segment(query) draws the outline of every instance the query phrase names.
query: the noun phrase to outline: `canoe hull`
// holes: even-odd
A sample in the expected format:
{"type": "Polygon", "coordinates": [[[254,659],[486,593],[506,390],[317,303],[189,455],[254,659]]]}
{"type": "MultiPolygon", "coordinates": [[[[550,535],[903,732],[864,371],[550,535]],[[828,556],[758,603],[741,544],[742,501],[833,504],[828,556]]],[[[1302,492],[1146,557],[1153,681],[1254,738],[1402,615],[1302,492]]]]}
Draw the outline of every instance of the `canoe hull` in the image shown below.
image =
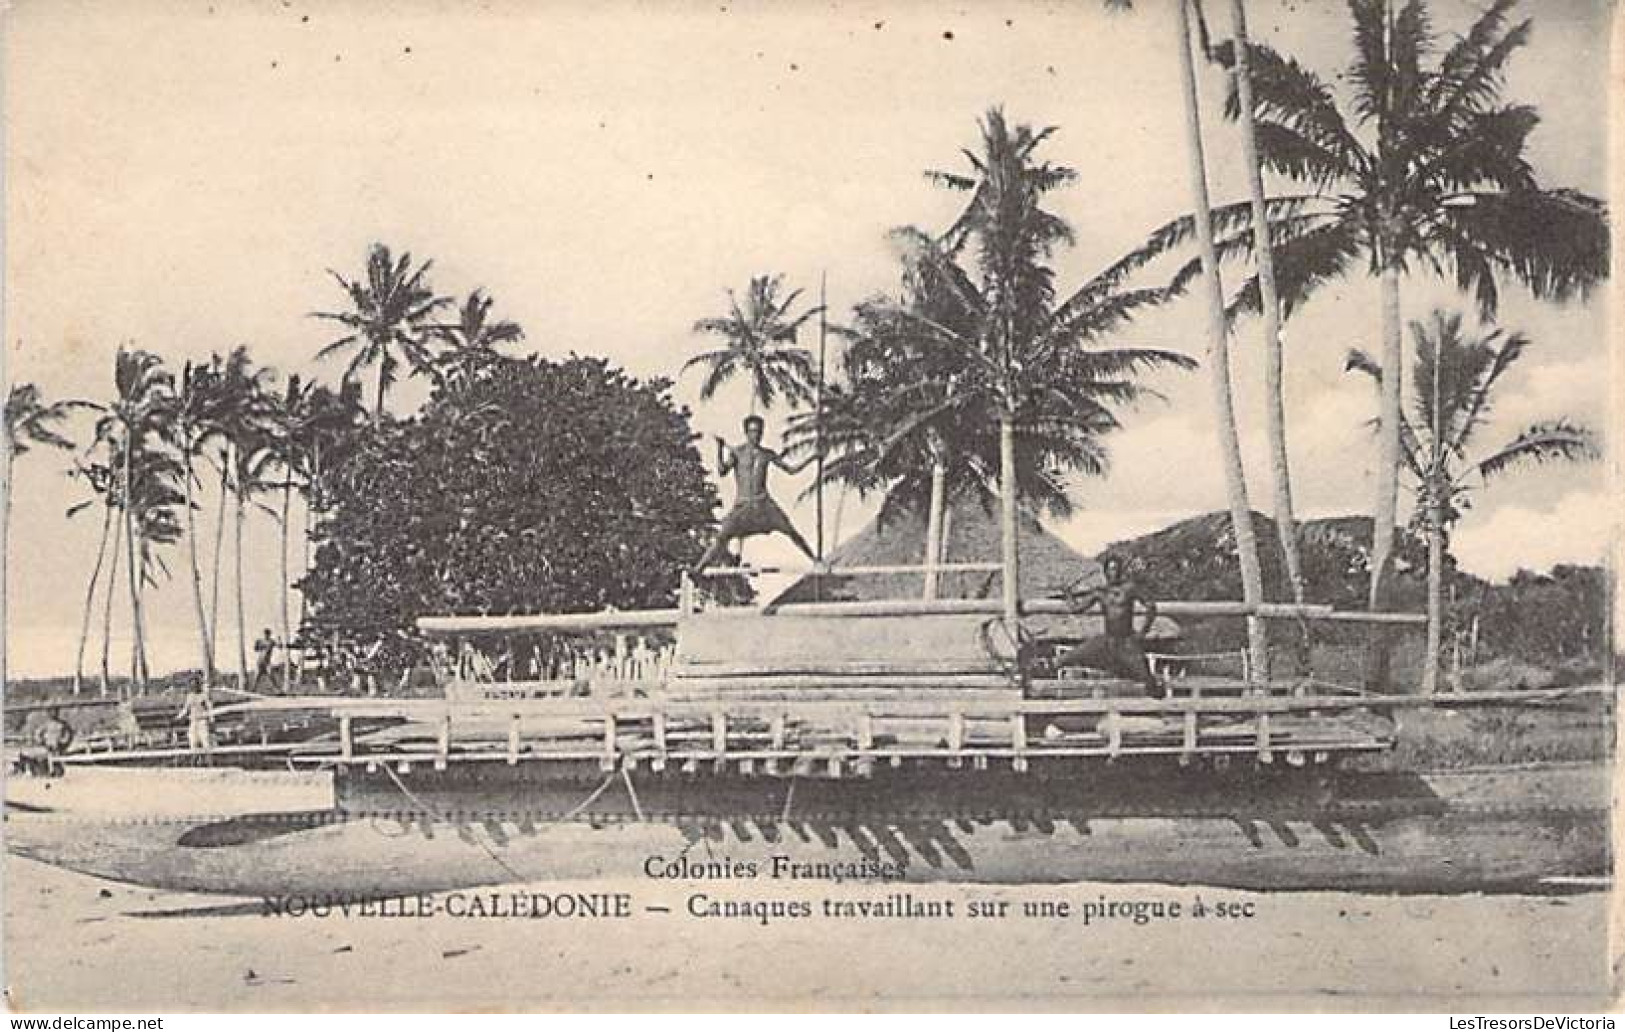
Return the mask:
{"type": "Polygon", "coordinates": [[[1114,764],[1067,772],[877,771],[869,778],[835,780],[603,773],[594,765],[543,774],[495,763],[480,771],[357,772],[347,777],[244,770],[76,769],[55,779],[10,779],[7,790],[6,839],[12,852],[94,875],[172,890],[241,895],[393,896],[503,883],[589,879],[684,880],[688,863],[723,858],[769,871],[775,863],[840,863],[907,883],[1163,882],[1254,889],[1358,889],[1388,891],[1528,891],[1553,878],[1598,876],[1609,871],[1609,770],[1601,763],[1420,774],[1274,769],[1182,769],[1170,764],[1114,764]]]}

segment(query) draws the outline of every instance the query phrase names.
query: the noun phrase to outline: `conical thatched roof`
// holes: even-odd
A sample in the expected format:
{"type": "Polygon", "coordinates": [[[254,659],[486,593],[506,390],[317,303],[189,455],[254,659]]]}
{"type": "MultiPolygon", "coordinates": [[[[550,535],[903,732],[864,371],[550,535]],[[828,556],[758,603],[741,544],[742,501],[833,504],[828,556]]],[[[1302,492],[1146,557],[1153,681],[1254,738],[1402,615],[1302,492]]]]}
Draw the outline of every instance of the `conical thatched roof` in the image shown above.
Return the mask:
{"type": "MultiPolygon", "coordinates": [[[[830,554],[831,575],[808,574],[793,584],[777,600],[785,603],[920,598],[924,587],[924,573],[850,576],[839,575],[842,566],[919,565],[924,562],[926,521],[924,513],[905,513],[883,524],[873,522],[830,554]]],[[[1031,517],[1023,516],[1019,522],[1020,591],[1023,598],[1044,597],[1075,581],[1090,584],[1098,580],[1099,563],[1067,546],[1031,517]]],[[[945,515],[944,563],[1001,561],[999,513],[969,499],[950,505],[945,515]]],[[[996,598],[1000,593],[997,572],[958,572],[940,574],[938,596],[942,598],[996,598]]]]}

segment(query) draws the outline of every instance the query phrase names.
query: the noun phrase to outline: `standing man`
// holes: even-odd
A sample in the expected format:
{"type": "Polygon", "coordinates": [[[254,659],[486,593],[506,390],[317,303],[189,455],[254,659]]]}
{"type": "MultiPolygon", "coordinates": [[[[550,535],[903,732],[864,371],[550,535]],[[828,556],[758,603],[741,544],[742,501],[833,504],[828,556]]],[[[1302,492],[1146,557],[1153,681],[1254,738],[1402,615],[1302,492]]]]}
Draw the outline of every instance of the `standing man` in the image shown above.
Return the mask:
{"type": "Polygon", "coordinates": [[[208,752],[212,750],[212,707],[208,694],[204,691],[201,682],[194,682],[189,689],[177,714],[177,718],[187,719],[188,748],[195,752],[208,752]]]}
{"type": "Polygon", "coordinates": [[[262,679],[271,677],[274,687],[275,681],[271,674],[272,660],[278,644],[269,627],[263,629],[262,634],[254,643],[254,648],[257,658],[256,672],[249,691],[258,691],[262,679]]]}
{"type": "Polygon", "coordinates": [[[778,453],[761,445],[764,423],[761,417],[752,414],[742,422],[746,441],[730,450],[720,437],[716,438],[719,475],[725,476],[731,471],[736,474],[736,503],[721,523],[714,542],[694,568],[694,575],[715,564],[725,555],[728,544],[732,541],[775,532],[785,534],[815,565],[820,561],[812,548],[793,526],[784,512],[767,492],[767,478],[770,467],[776,467],[790,475],[798,474],[814,461],[814,455],[795,465],[787,464],[778,453]]]}
{"type": "Polygon", "coordinates": [[[1055,667],[1082,666],[1141,682],[1149,696],[1155,697],[1163,686],[1152,670],[1140,639],[1151,631],[1158,608],[1125,573],[1123,560],[1114,554],[1103,561],[1105,585],[1080,594],[1067,593],[1067,599],[1073,612],[1082,615],[1097,611],[1103,616],[1104,633],[1063,652],[1055,660],[1055,667]],[[1133,623],[1136,605],[1144,614],[1143,625],[1137,632],[1133,623]]]}

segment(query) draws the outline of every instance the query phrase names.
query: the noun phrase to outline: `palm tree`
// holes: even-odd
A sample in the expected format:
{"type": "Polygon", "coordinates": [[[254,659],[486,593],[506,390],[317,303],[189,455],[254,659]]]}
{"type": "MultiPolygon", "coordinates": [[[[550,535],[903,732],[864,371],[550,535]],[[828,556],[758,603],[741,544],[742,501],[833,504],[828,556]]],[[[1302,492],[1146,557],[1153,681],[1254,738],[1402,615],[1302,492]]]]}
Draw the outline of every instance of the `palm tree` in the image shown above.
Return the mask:
{"type": "MultiPolygon", "coordinates": [[[[113,515],[117,508],[114,496],[115,470],[104,461],[77,465],[69,476],[85,481],[93,496],[70,507],[66,512],[66,517],[71,518],[99,503],[102,510],[102,521],[96,558],[87,585],[76,655],[76,663],[72,691],[76,696],[82,690],[84,657],[88,640],[95,593],[106,557],[110,533],[113,529],[113,515]]],[[[105,696],[107,686],[104,678],[103,691],[105,696]]]]}
{"type": "Polygon", "coordinates": [[[432,358],[425,344],[431,316],[450,300],[434,294],[426,279],[432,263],[426,260],[414,270],[409,252],[396,259],[387,246],[379,243],[369,249],[364,279],[350,280],[335,271],[328,270],[347,295],[351,307],[347,311],[311,313],[314,317],[341,323],[349,332],[320,349],[318,359],[349,350],[353,352],[344,376],[357,379],[369,366],[378,366],[374,423],[383,420],[385,396],[403,362],[411,370],[427,368],[432,358]]]}
{"type": "MultiPolygon", "coordinates": [[[[1482,317],[1492,318],[1498,302],[1497,275],[1509,275],[1540,299],[1563,300],[1585,293],[1608,273],[1608,225],[1603,202],[1574,190],[1542,188],[1526,156],[1527,139],[1539,120],[1534,108],[1503,100],[1506,67],[1529,36],[1530,22],[1510,24],[1508,15],[1518,0],[1495,0],[1441,56],[1422,0],[1412,0],[1396,10],[1392,0],[1349,0],[1356,51],[1344,78],[1353,94],[1347,116],[1324,81],[1296,62],[1256,43],[1248,51],[1259,159],[1270,170],[1313,186],[1313,192],[1273,198],[1268,213],[1280,303],[1287,316],[1319,287],[1361,265],[1380,282],[1382,366],[1403,367],[1401,281],[1415,268],[1453,279],[1463,291],[1475,295],[1482,317]]],[[[1392,558],[1399,470],[1401,401],[1397,377],[1382,387],[1370,591],[1371,606],[1383,606],[1392,558]]],[[[1213,211],[1219,257],[1247,254],[1253,242],[1251,202],[1213,211]]],[[[1157,253],[1189,237],[1190,218],[1172,222],[1153,234],[1145,253],[1157,253]]],[[[1259,310],[1259,286],[1256,277],[1241,289],[1230,312],[1259,310]]],[[[1175,280],[1190,277],[1193,262],[1175,280]]]]}
{"type": "MultiPolygon", "coordinates": [[[[1187,0],[1177,0],[1177,49],[1181,71],[1189,176],[1195,214],[1194,221],[1199,251],[1198,263],[1207,315],[1207,345],[1210,386],[1217,424],[1222,467],[1241,576],[1244,602],[1250,607],[1262,603],[1262,577],[1234,408],[1223,288],[1219,269],[1209,192],[1187,0]]],[[[1268,645],[1264,624],[1255,614],[1247,618],[1249,670],[1256,677],[1268,678],[1268,645]]]]}
{"type": "Polygon", "coordinates": [[[503,345],[516,343],[524,339],[524,332],[518,323],[506,320],[492,320],[489,313],[494,301],[477,288],[470,293],[459,308],[457,322],[433,326],[429,333],[446,347],[430,361],[429,370],[436,380],[448,384],[455,389],[473,382],[481,370],[502,357],[497,349],[503,345]]]}
{"type": "MultiPolygon", "coordinates": [[[[832,457],[826,464],[825,483],[842,483],[863,495],[883,491],[880,519],[900,510],[927,511],[927,596],[941,547],[943,514],[948,498],[970,496],[989,504],[999,493],[1003,415],[1000,369],[986,359],[980,344],[994,312],[982,289],[937,242],[916,230],[902,229],[893,236],[904,248],[904,300],[876,298],[856,306],[852,328],[841,331],[852,342],[845,359],[846,382],[829,390],[823,436],[832,457]]],[[[1057,517],[1070,514],[1072,506],[1062,479],[1067,472],[1102,473],[1107,457],[1101,438],[1120,427],[1113,407],[1133,402],[1148,392],[1134,380],[1138,373],[1163,366],[1192,367],[1187,356],[1151,349],[1106,349],[1091,346],[1123,324],[1137,308],[1162,300],[1163,292],[1115,289],[1110,269],[1063,302],[1029,320],[1033,335],[1022,351],[1020,402],[1015,418],[1014,492],[1027,504],[1057,517]]],[[[816,431],[811,413],[795,418],[789,435],[794,447],[808,447],[816,431]]]]}
{"type": "MultiPolygon", "coordinates": [[[[278,486],[275,476],[280,459],[271,425],[263,408],[256,413],[265,421],[248,428],[233,440],[230,452],[231,471],[230,480],[234,502],[233,549],[239,690],[247,690],[249,686],[248,637],[246,618],[246,588],[243,565],[245,532],[250,504],[258,496],[278,486]]],[[[267,506],[259,505],[267,513],[273,512],[267,506]]]]}
{"type": "Polygon", "coordinates": [[[120,346],[115,358],[115,400],[109,404],[92,406],[103,413],[96,424],[96,441],[109,449],[117,474],[118,494],[122,507],[126,570],[132,614],[132,667],[137,688],[144,690],[147,676],[141,595],[146,576],[144,530],[153,529],[144,518],[147,504],[159,505],[158,481],[162,478],[160,443],[164,427],[164,415],[172,401],[173,376],[163,368],[161,358],[153,353],[120,346]]]}
{"type": "MultiPolygon", "coordinates": [[[[216,355],[211,358],[208,375],[215,398],[211,407],[218,433],[208,457],[218,468],[218,505],[212,552],[209,616],[208,620],[210,653],[219,660],[221,566],[226,536],[226,514],[237,491],[234,475],[240,467],[242,450],[255,448],[262,440],[271,371],[254,364],[245,347],[237,346],[224,357],[216,355]]],[[[246,653],[240,656],[240,669],[246,666],[246,653]]]]}
{"type": "Polygon", "coordinates": [[[1037,159],[1036,151],[1056,130],[1009,124],[997,106],[981,119],[979,150],[964,152],[970,173],[927,172],[933,182],[970,195],[967,205],[940,241],[946,256],[972,250],[979,283],[955,276],[951,267],[934,261],[943,283],[979,314],[974,339],[939,325],[927,326],[926,340],[958,352],[977,375],[956,387],[956,403],[980,395],[998,415],[1004,613],[1012,628],[1019,617],[1017,527],[1018,490],[1017,429],[1027,416],[1026,447],[1041,451],[1060,440],[1092,440],[1104,427],[1098,390],[1130,391],[1122,378],[1139,368],[1181,360],[1167,353],[1091,352],[1081,347],[1121,324],[1136,308],[1162,300],[1167,294],[1161,290],[1117,291],[1130,268],[1119,264],[1102,273],[1065,302],[1056,305],[1052,269],[1047,264],[1056,246],[1072,242],[1072,231],[1065,221],[1042,207],[1047,194],[1075,180],[1075,171],[1037,159]],[[1079,395],[1070,389],[1084,383],[1096,385],[1079,395]]]}
{"type": "MultiPolygon", "coordinates": [[[[1470,494],[1495,477],[1521,465],[1598,458],[1597,436],[1589,429],[1563,417],[1535,422],[1482,458],[1471,459],[1476,435],[1484,428],[1491,413],[1496,386],[1524,354],[1529,342],[1524,336],[1500,328],[1466,331],[1460,314],[1435,310],[1428,323],[1413,321],[1410,325],[1415,354],[1411,375],[1409,412],[1402,409],[1399,425],[1402,463],[1415,483],[1417,501],[1411,521],[1425,531],[1429,545],[1427,646],[1424,670],[1424,692],[1436,692],[1442,633],[1442,580],[1451,529],[1471,503],[1470,494]]],[[[1350,353],[1347,366],[1386,385],[1382,365],[1358,349],[1350,353]]]]}
{"type": "Polygon", "coordinates": [[[175,486],[184,476],[183,466],[173,454],[163,448],[147,448],[139,451],[130,465],[133,482],[127,511],[132,513],[137,544],[135,559],[137,575],[133,609],[136,632],[134,651],[138,686],[143,689],[150,674],[146,652],[144,590],[157,586],[160,579],[169,577],[169,569],[159,549],[177,543],[183,535],[183,527],[175,509],[185,503],[185,495],[175,486]]]}
{"type": "Polygon", "coordinates": [[[816,376],[815,360],[808,350],[795,344],[799,328],[822,310],[818,306],[792,314],[803,291],[796,289],[781,298],[784,276],[775,274],[752,277],[742,306],[734,291],[728,291],[729,310],[726,316],[700,319],[693,325],[693,333],[721,337],[725,346],[694,356],[684,364],[683,371],[698,365],[706,371],[700,390],[701,400],[709,400],[723,384],[742,374],[750,381],[752,415],[759,407],[770,410],[782,395],[793,407],[811,400],[816,376]]]}
{"type": "MultiPolygon", "coordinates": [[[[263,459],[272,486],[280,489],[279,609],[283,649],[283,691],[289,690],[293,682],[292,653],[293,630],[288,595],[292,583],[289,573],[289,541],[291,533],[291,501],[296,488],[305,498],[305,566],[308,571],[311,530],[323,468],[324,450],[330,455],[341,450],[333,446],[346,431],[353,431],[364,416],[354,389],[338,393],[296,374],[291,376],[282,395],[269,395],[265,424],[266,432],[263,459]]],[[[301,627],[303,623],[304,600],[301,591],[301,627]]]]}
{"type": "MultiPolygon", "coordinates": [[[[1285,571],[1294,602],[1300,605],[1306,601],[1292,489],[1286,427],[1280,304],[1277,290],[1274,257],[1267,240],[1261,241],[1252,239],[1264,339],[1264,400],[1275,520],[1285,571]]],[[[1268,210],[1258,149],[1249,36],[1246,19],[1245,0],[1229,0],[1233,35],[1233,93],[1241,133],[1243,160],[1249,187],[1250,213],[1253,227],[1268,226],[1268,210]]]]}
{"type": "Polygon", "coordinates": [[[198,556],[198,538],[195,513],[199,506],[194,496],[199,482],[195,463],[218,443],[224,433],[221,406],[223,402],[221,364],[217,356],[213,362],[206,364],[186,361],[165,419],[166,434],[181,459],[188,562],[193,603],[198,632],[205,690],[212,689],[216,668],[211,627],[204,608],[202,580],[198,556]]]}
{"type": "MultiPolygon", "coordinates": [[[[20,382],[10,387],[5,408],[6,438],[4,505],[0,510],[0,556],[6,555],[9,538],[9,522],[12,505],[15,463],[17,458],[37,445],[69,450],[73,443],[58,431],[59,423],[67,419],[75,403],[68,401],[46,402],[36,385],[20,382]]],[[[6,651],[4,642],[0,640],[0,684],[4,684],[6,675],[6,651]]],[[[0,624],[5,620],[7,593],[5,583],[0,583],[0,624]]]]}

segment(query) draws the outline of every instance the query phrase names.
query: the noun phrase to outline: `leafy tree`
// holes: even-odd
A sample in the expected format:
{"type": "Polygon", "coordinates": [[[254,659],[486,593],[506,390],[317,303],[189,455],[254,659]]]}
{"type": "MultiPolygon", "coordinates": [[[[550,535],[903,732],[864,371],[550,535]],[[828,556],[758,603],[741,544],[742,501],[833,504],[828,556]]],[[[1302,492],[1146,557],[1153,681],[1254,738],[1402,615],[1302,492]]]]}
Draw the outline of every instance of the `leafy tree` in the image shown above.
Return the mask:
{"type": "Polygon", "coordinates": [[[378,367],[374,422],[382,422],[386,392],[397,379],[402,363],[412,372],[429,367],[431,356],[425,342],[431,331],[429,319],[450,300],[435,294],[426,280],[432,263],[426,260],[414,270],[409,252],[395,258],[388,247],[378,242],[369,249],[364,277],[352,280],[333,270],[328,270],[346,294],[350,307],[344,311],[312,313],[314,317],[339,323],[349,332],[320,349],[318,359],[347,351],[352,354],[344,376],[356,380],[370,366],[378,367]]]}
{"type": "Polygon", "coordinates": [[[758,405],[769,410],[782,396],[793,406],[812,400],[816,368],[811,352],[795,344],[799,328],[822,310],[816,307],[793,313],[802,291],[797,289],[782,297],[783,275],[760,275],[751,279],[743,305],[732,290],[728,291],[729,310],[726,316],[700,319],[694,324],[693,333],[721,337],[724,346],[689,358],[682,371],[698,366],[706,372],[700,388],[701,400],[709,400],[721,386],[736,376],[745,376],[751,388],[751,411],[754,415],[758,405]]]}
{"type": "MultiPolygon", "coordinates": [[[[1429,694],[1436,690],[1442,638],[1444,565],[1451,529],[1471,503],[1471,493],[1491,479],[1521,465],[1598,458],[1596,434],[1564,417],[1534,423],[1481,459],[1471,457],[1492,408],[1497,385],[1525,353],[1529,341],[1522,335],[1494,327],[1475,333],[1465,329],[1461,315],[1435,310],[1429,323],[1411,322],[1415,356],[1411,375],[1409,411],[1402,411],[1400,425],[1401,456],[1405,470],[1414,479],[1417,499],[1411,522],[1425,533],[1429,542],[1428,627],[1424,688],[1429,694]]],[[[1383,383],[1383,367],[1358,349],[1349,355],[1348,367],[1383,383]]]]}
{"type": "Polygon", "coordinates": [[[414,654],[412,620],[435,613],[561,612],[671,605],[683,570],[698,558],[714,525],[715,494],[695,447],[687,413],[673,405],[666,380],[639,382],[600,359],[575,357],[559,362],[533,357],[500,365],[462,391],[438,388],[423,411],[412,419],[386,424],[328,477],[332,504],[320,515],[315,565],[304,583],[310,603],[309,634],[355,642],[385,642],[387,661],[404,662],[414,654]]]}

